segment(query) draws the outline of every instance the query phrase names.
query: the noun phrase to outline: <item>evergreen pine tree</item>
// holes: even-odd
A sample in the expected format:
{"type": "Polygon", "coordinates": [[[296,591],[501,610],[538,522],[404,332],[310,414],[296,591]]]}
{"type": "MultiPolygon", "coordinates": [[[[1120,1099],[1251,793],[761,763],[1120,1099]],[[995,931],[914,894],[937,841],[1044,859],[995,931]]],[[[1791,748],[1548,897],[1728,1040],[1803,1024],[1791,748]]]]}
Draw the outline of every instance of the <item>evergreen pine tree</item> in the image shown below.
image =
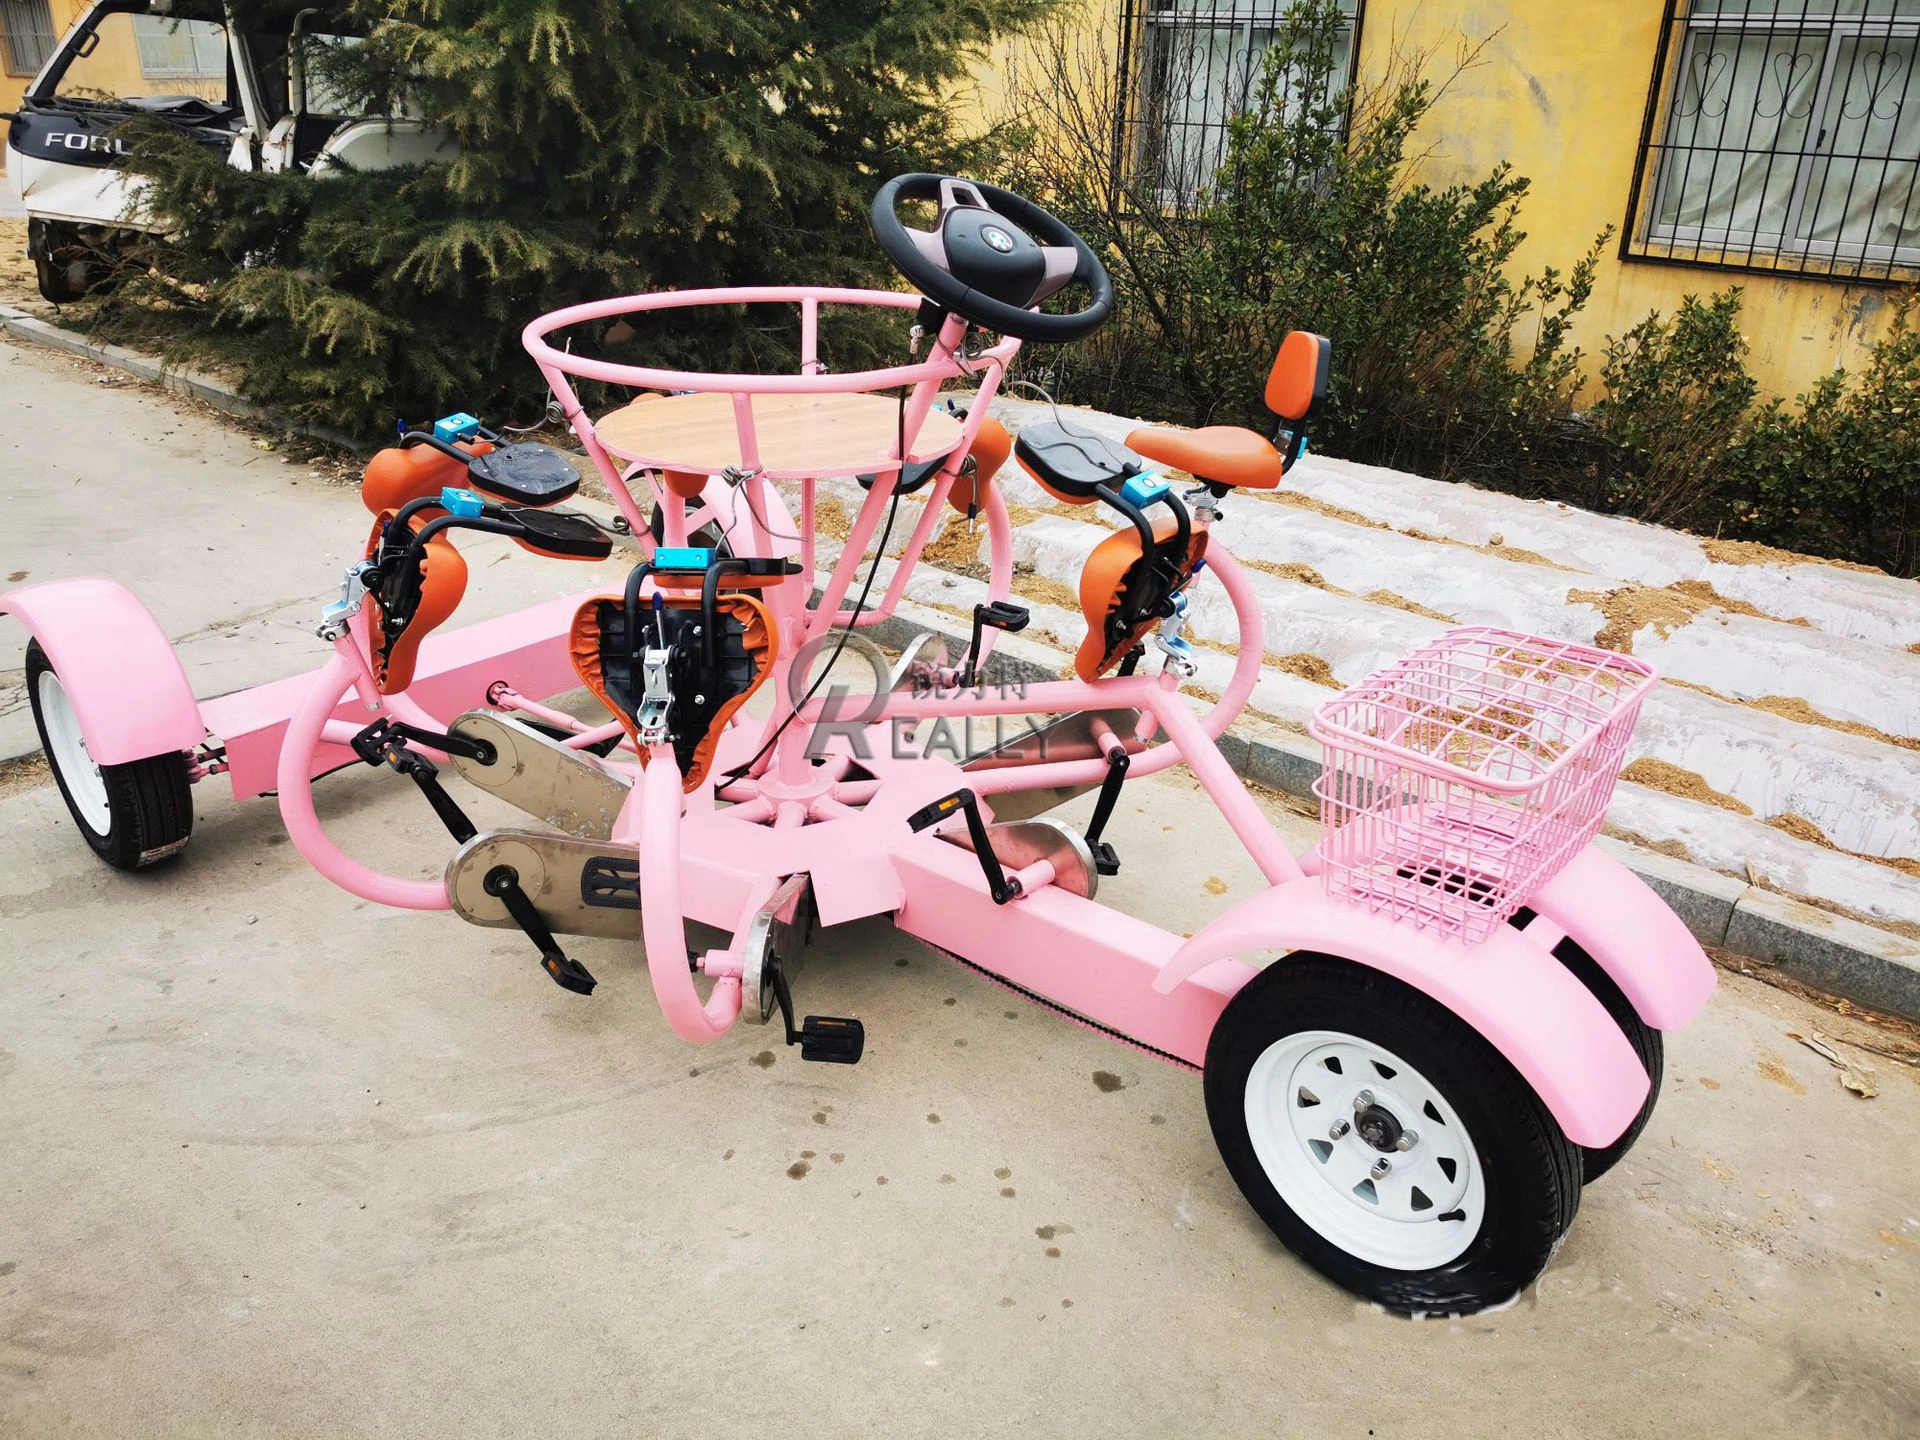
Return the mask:
{"type": "MultiPolygon", "coordinates": [[[[236,366],[249,397],[362,436],[461,407],[508,419],[537,413],[543,385],[517,340],[528,319],[568,303],[649,289],[759,283],[891,284],[864,213],[880,181],[903,170],[963,170],[983,157],[952,117],[950,101],[993,38],[1044,11],[1049,0],[352,0],[340,7],[372,31],[366,44],[330,53],[327,80],[381,111],[392,94],[454,134],[458,158],[419,170],[327,177],[242,174],[179,136],[143,133],[136,162],[172,232],[157,254],[175,353],[210,355],[236,366]]],[[[740,311],[643,323],[629,344],[631,358],[711,369],[792,368],[793,317],[740,311]]],[[[846,325],[826,333],[836,370],[864,363],[866,331],[846,325]]],[[[123,324],[152,316],[153,286],[133,286],[109,312],[123,324]]]]}

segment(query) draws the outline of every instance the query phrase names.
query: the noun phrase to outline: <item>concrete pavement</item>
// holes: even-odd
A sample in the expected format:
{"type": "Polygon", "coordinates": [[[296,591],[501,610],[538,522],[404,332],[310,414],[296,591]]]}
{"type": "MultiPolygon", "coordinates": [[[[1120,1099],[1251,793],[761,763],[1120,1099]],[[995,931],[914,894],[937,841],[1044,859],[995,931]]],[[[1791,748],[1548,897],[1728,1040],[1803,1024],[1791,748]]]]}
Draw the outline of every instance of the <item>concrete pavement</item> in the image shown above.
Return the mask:
{"type": "MultiPolygon", "coordinates": [[[[862,1016],[871,1040],[860,1067],[804,1066],[768,1032],[745,1029],[704,1050],[682,1046],[658,1018],[638,954],[611,942],[578,942],[602,989],[584,1002],[547,985],[519,936],[365,906],[312,874],[286,844],[270,800],[236,806],[211,785],[197,789],[198,832],[179,865],[131,878],[104,869],[83,849],[43,771],[16,766],[0,784],[0,1427],[6,1436],[202,1434],[1328,1436],[1897,1436],[1920,1425],[1920,1219],[1911,1176],[1920,1116],[1916,1072],[1878,1054],[1903,1040],[1733,976],[1699,1025],[1670,1039],[1666,1093],[1640,1146],[1596,1186],[1544,1281],[1506,1312],[1448,1324],[1393,1321],[1321,1282],[1272,1242],[1220,1168],[1194,1077],[1068,1023],[872,922],[826,933],[800,981],[804,1009],[862,1016]],[[1863,1100],[1790,1035],[1821,1032],[1879,1087],[1863,1100]]],[[[7,398],[26,393],[89,468],[48,487],[0,450],[9,507],[0,570],[119,572],[149,596],[194,669],[236,685],[311,663],[310,610],[366,524],[357,504],[170,401],[91,385],[2,354],[7,398]],[[121,452],[112,425],[146,437],[121,452]]],[[[1174,775],[1131,786],[1112,833],[1128,865],[1104,893],[1126,909],[1188,932],[1260,882],[1194,786],[1174,775]]],[[[448,844],[413,790],[391,775],[350,772],[320,787],[322,814],[354,854],[408,874],[437,871],[448,844]]],[[[580,588],[579,570],[520,558],[474,567],[485,607],[580,588]]],[[[1275,802],[1275,821],[1300,845],[1312,827],[1275,802]]],[[[0,446],[23,435],[8,404],[0,446]]]]}

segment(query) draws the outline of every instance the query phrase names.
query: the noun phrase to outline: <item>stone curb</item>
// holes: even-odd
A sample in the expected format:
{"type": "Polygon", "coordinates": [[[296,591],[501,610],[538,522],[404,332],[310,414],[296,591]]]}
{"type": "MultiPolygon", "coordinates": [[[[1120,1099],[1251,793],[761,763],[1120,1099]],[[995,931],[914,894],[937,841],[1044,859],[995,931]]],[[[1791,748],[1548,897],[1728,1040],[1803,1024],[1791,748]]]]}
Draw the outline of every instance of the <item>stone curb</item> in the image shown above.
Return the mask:
{"type": "MultiPolygon", "coordinates": [[[[1597,843],[1636,873],[1675,910],[1701,942],[1787,974],[1815,989],[1911,1020],[1920,1020],[1920,943],[1816,908],[1694,864],[1604,836],[1597,843]]],[[[1303,736],[1244,715],[1219,742],[1233,769],[1254,784],[1300,798],[1313,799],[1312,784],[1322,771],[1319,746],[1303,736]]],[[[1065,669],[1065,655],[1026,637],[1002,634],[986,669],[988,683],[1015,685],[1058,679],[1065,669]]],[[[955,656],[964,651],[969,639],[955,616],[903,599],[894,616],[864,632],[878,643],[898,649],[925,630],[940,634],[955,656]]]]}
{"type": "MultiPolygon", "coordinates": [[[[1906,1019],[1920,1021],[1920,942],[1871,927],[1651,850],[1602,837],[1600,844],[1643,878],[1681,916],[1701,942],[1779,970],[1814,988],[1906,1019]]],[[[63,351],[169,388],[244,419],[271,422],[358,453],[365,446],[339,433],[288,423],[237,394],[223,381],[119,346],[97,342],[0,303],[0,330],[19,340],[63,351]]],[[[1222,737],[1221,748],[1235,770],[1255,784],[1308,800],[1321,767],[1318,746],[1291,731],[1245,717],[1222,737]]],[[[1064,671],[1065,655],[1026,637],[1002,634],[985,675],[992,682],[1013,684],[1055,679],[1064,671]]],[[[904,599],[893,617],[865,631],[875,641],[899,649],[924,630],[940,634],[957,656],[969,642],[954,617],[904,599]]]]}
{"type": "Polygon", "coordinates": [[[297,423],[241,397],[226,381],[199,371],[170,365],[153,356],[108,343],[95,341],[32,315],[13,306],[0,303],[0,330],[13,339],[70,354],[114,369],[181,394],[239,418],[269,424],[360,454],[369,449],[364,442],[330,429],[297,423]]]}

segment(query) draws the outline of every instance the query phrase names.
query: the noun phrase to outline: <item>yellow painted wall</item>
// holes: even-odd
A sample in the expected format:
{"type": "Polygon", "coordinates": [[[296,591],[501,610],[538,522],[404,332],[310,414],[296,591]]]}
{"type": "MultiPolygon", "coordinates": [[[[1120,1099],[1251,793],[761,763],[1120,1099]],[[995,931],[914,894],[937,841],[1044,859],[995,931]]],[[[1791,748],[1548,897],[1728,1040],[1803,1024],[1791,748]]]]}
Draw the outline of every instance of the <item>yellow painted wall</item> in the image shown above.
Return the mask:
{"type": "MultiPolygon", "coordinates": [[[[1662,0],[1465,0],[1441,6],[1428,0],[1368,0],[1360,56],[1362,76],[1384,74],[1396,53],[1432,50],[1439,71],[1450,70],[1461,43],[1484,44],[1477,64],[1457,77],[1430,117],[1422,140],[1437,147],[1425,164],[1424,177],[1439,183],[1481,175],[1504,158],[1534,182],[1521,214],[1528,239],[1517,260],[1524,269],[1571,265],[1605,226],[1623,227],[1664,7],[1662,0]]],[[[1731,274],[1696,267],[1619,259],[1617,233],[1602,264],[1592,298],[1574,334],[1590,353],[1655,309],[1671,312],[1686,294],[1708,294],[1736,285],[1744,289],[1743,328],[1752,349],[1748,366],[1766,389],[1795,395],[1837,364],[1856,369],[1863,351],[1883,331],[1891,293],[1883,287],[1849,285],[1826,280],[1731,274]]]]}
{"type": "MultiPolygon", "coordinates": [[[[63,36],[80,14],[90,7],[91,0],[50,0],[49,7],[56,35],[63,36]]],[[[33,77],[5,74],[3,62],[0,62],[0,111],[10,111],[17,107],[33,77]]],[[[0,163],[4,162],[4,144],[0,141],[0,163]]]]}
{"type": "MultiPolygon", "coordinates": [[[[1624,224],[1664,4],[1653,0],[1365,0],[1358,67],[1361,83],[1381,77],[1403,56],[1430,51],[1429,73],[1443,79],[1464,46],[1481,46],[1477,64],[1456,77],[1433,111],[1415,148],[1430,147],[1421,177],[1436,184],[1481,177],[1504,158],[1534,183],[1521,215],[1528,238],[1517,259],[1523,271],[1570,267],[1609,223],[1617,230],[1602,258],[1595,291],[1573,334],[1595,366],[1606,336],[1621,334],[1652,310],[1673,312],[1686,294],[1711,294],[1738,284],[1745,292],[1743,327],[1751,347],[1749,368],[1769,392],[1795,396],[1836,364],[1856,369],[1866,348],[1884,331],[1892,293],[1885,288],[1620,259],[1617,232],[1624,224]]],[[[1023,81],[1018,40],[1002,44],[979,70],[964,102],[991,120],[1018,106],[1031,119],[1045,110],[1023,81]]],[[[1078,20],[1089,55],[1111,54],[1120,0],[1082,0],[1078,20]]]]}

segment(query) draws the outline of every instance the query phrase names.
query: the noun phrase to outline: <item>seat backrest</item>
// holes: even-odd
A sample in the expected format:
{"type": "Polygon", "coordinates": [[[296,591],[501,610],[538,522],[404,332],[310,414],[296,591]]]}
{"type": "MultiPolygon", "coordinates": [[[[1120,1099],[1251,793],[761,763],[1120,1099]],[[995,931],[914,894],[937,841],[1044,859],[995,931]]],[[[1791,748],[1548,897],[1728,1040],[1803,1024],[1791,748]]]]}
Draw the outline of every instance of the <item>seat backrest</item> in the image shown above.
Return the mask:
{"type": "Polygon", "coordinates": [[[1332,346],[1327,338],[1305,331],[1292,331],[1282,341],[1270,372],[1264,394],[1266,406],[1285,421],[1294,424],[1305,421],[1327,394],[1332,346]]]}

